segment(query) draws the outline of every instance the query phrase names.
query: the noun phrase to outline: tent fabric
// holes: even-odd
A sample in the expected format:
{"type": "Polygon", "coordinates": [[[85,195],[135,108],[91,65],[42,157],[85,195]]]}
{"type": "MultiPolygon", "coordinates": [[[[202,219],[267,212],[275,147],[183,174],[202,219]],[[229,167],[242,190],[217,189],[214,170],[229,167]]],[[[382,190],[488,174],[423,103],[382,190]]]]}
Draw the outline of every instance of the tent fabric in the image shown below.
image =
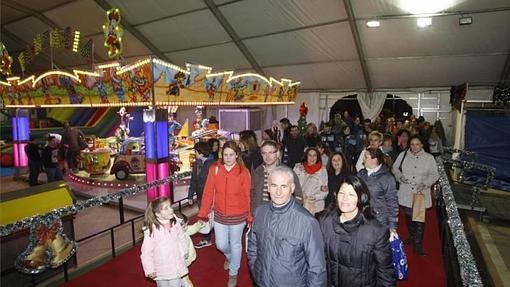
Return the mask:
{"type": "MultiPolygon", "coordinates": [[[[433,2],[424,1],[383,0],[379,1],[357,0],[191,0],[187,1],[133,0],[70,1],[66,0],[42,1],[11,0],[1,2],[2,41],[15,60],[37,34],[53,29],[69,27],[81,31],[82,43],[93,39],[95,54],[94,63],[109,61],[104,43],[103,28],[108,7],[119,8],[122,17],[121,24],[125,27],[123,60],[127,63],[153,55],[158,55],[168,62],[184,67],[186,62],[213,67],[213,72],[231,70],[236,72],[256,71],[277,79],[286,78],[301,82],[300,89],[305,92],[364,91],[368,89],[396,89],[446,87],[466,82],[473,86],[492,87],[502,80],[502,72],[509,57],[510,38],[507,31],[510,24],[510,3],[506,0],[481,1],[477,0],[439,0],[443,6],[428,28],[418,28],[412,11],[406,4],[412,2],[433,2]],[[382,25],[378,28],[367,28],[366,21],[377,17],[382,25]],[[460,16],[471,16],[474,24],[463,26],[459,25],[460,16]],[[346,7],[351,6],[354,19],[348,17],[346,7]],[[359,34],[359,47],[355,43],[355,33],[359,34]],[[353,20],[357,29],[353,30],[350,20],[353,20]],[[211,2],[218,9],[211,9],[211,2]],[[362,61],[366,64],[363,72],[362,61]]],[[[53,62],[59,69],[70,70],[75,67],[91,67],[91,63],[72,52],[61,49],[53,52],[53,62]]],[[[45,51],[27,70],[26,76],[43,73],[51,68],[49,51],[45,51]]],[[[13,70],[20,75],[18,64],[14,63],[13,70]]]]}
{"type": "Polygon", "coordinates": [[[358,94],[357,97],[358,102],[361,108],[362,113],[364,118],[373,121],[378,117],[382,110],[386,99],[386,93],[376,93],[372,94],[358,94]]]}
{"type": "Polygon", "coordinates": [[[508,187],[510,184],[510,155],[507,148],[510,146],[510,130],[507,128],[510,121],[510,113],[502,114],[493,114],[485,112],[475,111],[467,111],[466,115],[465,136],[465,150],[472,151],[476,153],[479,162],[490,166],[496,168],[496,179],[506,181],[508,187]]]}

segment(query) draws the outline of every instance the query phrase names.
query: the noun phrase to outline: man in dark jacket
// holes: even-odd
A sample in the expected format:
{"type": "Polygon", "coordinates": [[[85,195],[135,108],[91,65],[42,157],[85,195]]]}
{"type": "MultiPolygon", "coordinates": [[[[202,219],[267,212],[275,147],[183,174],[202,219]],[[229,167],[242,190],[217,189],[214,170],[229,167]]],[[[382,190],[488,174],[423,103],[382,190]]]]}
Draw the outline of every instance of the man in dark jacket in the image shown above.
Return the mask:
{"type": "Polygon", "coordinates": [[[42,162],[46,172],[47,176],[47,183],[55,181],[63,180],[63,176],[61,171],[58,167],[58,152],[59,152],[56,138],[54,136],[50,136],[48,140],[48,145],[44,149],[42,153],[42,162]]]}
{"type": "Polygon", "coordinates": [[[269,191],[271,198],[271,203],[265,204],[257,208],[252,228],[248,236],[248,256],[249,264],[255,285],[260,287],[287,286],[297,287],[326,286],[326,270],[323,239],[318,223],[312,215],[295,201],[292,195],[295,189],[292,170],[284,166],[279,166],[273,169],[269,177],[269,191]]]}
{"type": "Polygon", "coordinates": [[[284,152],[284,164],[291,168],[294,168],[295,164],[300,162],[303,158],[305,149],[307,145],[305,139],[299,134],[299,130],[297,126],[293,125],[290,129],[290,134],[288,138],[283,142],[285,151],[284,152]]]}
{"type": "MultiPolygon", "coordinates": [[[[202,199],[203,191],[207,178],[210,166],[214,161],[214,157],[211,153],[211,149],[209,145],[205,142],[199,142],[194,145],[195,155],[195,163],[192,169],[192,173],[191,177],[189,190],[188,195],[188,202],[190,206],[193,204],[193,198],[196,193],[197,196],[197,202],[200,209],[202,199]]],[[[211,232],[207,233],[209,234],[205,234],[203,239],[199,243],[195,244],[195,248],[201,248],[213,245],[211,244],[211,232]]]]}
{"type": "Polygon", "coordinates": [[[25,147],[25,152],[28,158],[29,162],[28,161],[29,169],[29,182],[30,186],[34,186],[39,184],[38,181],[38,177],[42,167],[42,146],[36,143],[31,136],[29,143],[25,147]]]}
{"type": "MultiPolygon", "coordinates": [[[[259,165],[251,174],[251,197],[250,202],[252,211],[255,211],[258,206],[270,201],[268,190],[269,188],[268,181],[269,173],[275,168],[280,165],[279,159],[280,157],[280,153],[278,145],[275,141],[268,140],[263,143],[260,150],[263,160],[263,164],[259,165]]],[[[294,183],[296,187],[294,191],[294,195],[300,204],[302,201],[302,190],[297,176],[294,172],[294,183]]]]}

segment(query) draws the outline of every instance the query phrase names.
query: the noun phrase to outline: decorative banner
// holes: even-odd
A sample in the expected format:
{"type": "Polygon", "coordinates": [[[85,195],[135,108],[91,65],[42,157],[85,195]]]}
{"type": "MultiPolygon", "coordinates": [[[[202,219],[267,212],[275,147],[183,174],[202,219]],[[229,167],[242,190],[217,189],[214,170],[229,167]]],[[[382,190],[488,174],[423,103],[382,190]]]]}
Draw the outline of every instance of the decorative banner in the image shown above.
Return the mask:
{"type": "MultiPolygon", "coordinates": [[[[95,66],[95,71],[84,71],[76,70],[72,72],[53,70],[37,76],[33,76],[9,83],[5,83],[5,87],[0,89],[0,93],[7,108],[35,108],[40,106],[69,105],[85,107],[110,106],[149,106],[154,104],[158,106],[203,105],[266,105],[293,104],[297,94],[297,88],[300,83],[285,79],[278,81],[273,78],[266,78],[257,74],[243,74],[233,76],[232,70],[218,73],[211,73],[212,68],[198,65],[187,65],[187,70],[155,58],[148,58],[122,67],[117,62],[95,66]]],[[[29,65],[27,58],[30,54],[26,50],[19,59],[21,63],[25,62],[24,67],[29,65]]],[[[92,49],[82,48],[79,53],[85,55],[92,49]]]]}
{"type": "Polygon", "coordinates": [[[104,46],[108,48],[108,55],[110,58],[114,58],[122,54],[122,40],[123,30],[120,26],[120,22],[121,18],[119,10],[120,9],[114,8],[108,11],[107,12],[105,25],[104,23],[103,28],[105,39],[104,46]]]}
{"type": "Polygon", "coordinates": [[[35,56],[39,55],[42,50],[42,36],[41,34],[37,34],[34,38],[33,40],[33,44],[34,54],[35,56]]]}
{"type": "Polygon", "coordinates": [[[12,62],[12,58],[9,54],[5,46],[1,41],[0,43],[0,51],[1,61],[1,65],[0,70],[1,68],[1,74],[7,77],[8,76],[12,74],[11,68],[12,62]]]}
{"type": "Polygon", "coordinates": [[[25,251],[19,255],[15,262],[15,267],[21,272],[29,274],[35,274],[43,272],[48,268],[57,268],[68,261],[75,253],[76,249],[76,243],[68,239],[66,235],[63,232],[62,221],[59,219],[52,221],[51,219],[47,221],[43,220],[38,224],[31,227],[29,245],[25,251]]]}
{"type": "Polygon", "coordinates": [[[51,47],[56,48],[60,48],[63,46],[63,42],[64,38],[63,35],[63,31],[57,28],[51,31],[50,43],[51,47]]]}

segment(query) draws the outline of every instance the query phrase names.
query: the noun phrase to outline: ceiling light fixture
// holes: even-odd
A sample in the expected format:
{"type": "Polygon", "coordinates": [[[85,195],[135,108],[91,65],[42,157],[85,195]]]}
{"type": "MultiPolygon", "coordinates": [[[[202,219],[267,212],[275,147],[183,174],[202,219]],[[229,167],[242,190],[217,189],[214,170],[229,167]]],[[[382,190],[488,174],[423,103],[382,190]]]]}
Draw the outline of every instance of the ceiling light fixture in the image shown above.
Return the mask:
{"type": "Polygon", "coordinates": [[[426,17],[424,18],[418,18],[417,21],[417,26],[421,28],[425,28],[426,27],[431,26],[432,22],[432,18],[430,17],[426,17]]]}
{"type": "Polygon", "coordinates": [[[473,20],[472,17],[468,16],[468,17],[463,16],[459,18],[459,25],[468,25],[472,24],[473,20]]]}
{"type": "Polygon", "coordinates": [[[369,28],[376,28],[380,27],[380,21],[376,20],[370,20],[366,22],[366,26],[369,28]]]}

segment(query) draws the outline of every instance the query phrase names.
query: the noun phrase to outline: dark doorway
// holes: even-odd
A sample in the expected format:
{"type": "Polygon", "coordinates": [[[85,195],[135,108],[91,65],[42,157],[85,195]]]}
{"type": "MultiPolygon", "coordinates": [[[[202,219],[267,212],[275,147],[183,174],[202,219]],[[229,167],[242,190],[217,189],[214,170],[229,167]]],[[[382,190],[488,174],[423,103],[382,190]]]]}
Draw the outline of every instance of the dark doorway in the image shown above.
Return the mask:
{"type": "MultiPolygon", "coordinates": [[[[411,106],[404,100],[397,96],[391,94],[387,94],[385,102],[381,114],[383,114],[383,118],[386,118],[394,114],[398,118],[406,118],[413,114],[413,110],[411,106]]],[[[360,106],[357,100],[357,95],[350,95],[335,102],[335,104],[331,107],[329,117],[330,119],[334,118],[334,114],[342,114],[346,109],[349,113],[353,118],[359,116],[361,120],[363,117],[360,106]]]]}

